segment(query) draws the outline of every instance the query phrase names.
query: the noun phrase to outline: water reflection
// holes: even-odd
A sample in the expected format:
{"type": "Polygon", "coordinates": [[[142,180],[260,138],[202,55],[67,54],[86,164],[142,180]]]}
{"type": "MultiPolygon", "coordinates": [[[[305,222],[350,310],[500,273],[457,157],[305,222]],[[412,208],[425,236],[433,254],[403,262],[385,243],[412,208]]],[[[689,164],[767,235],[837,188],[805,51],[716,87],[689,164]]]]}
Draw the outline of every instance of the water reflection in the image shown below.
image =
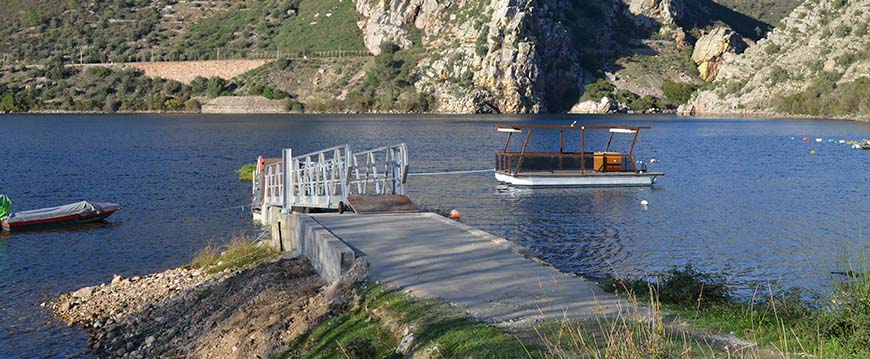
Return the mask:
{"type": "MultiPolygon", "coordinates": [[[[493,168],[493,154],[503,146],[505,138],[494,126],[513,124],[572,124],[653,126],[641,134],[635,158],[647,160],[651,171],[666,172],[653,188],[611,189],[522,189],[499,186],[492,173],[409,177],[410,197],[427,207],[461,210],[463,222],[531,248],[532,254],[561,269],[595,277],[612,270],[627,275],[643,275],[690,263],[704,271],[725,272],[738,288],[765,281],[823,289],[840,253],[855,257],[870,246],[864,205],[870,201],[870,151],[857,151],[835,144],[805,143],[790,137],[870,138],[870,124],[838,121],[703,120],[658,116],[418,116],[69,116],[4,116],[5,175],[0,176],[0,191],[11,196],[17,208],[37,208],[85,199],[119,202],[125,207],[107,222],[77,230],[0,234],[0,335],[0,357],[57,357],[78,353],[86,349],[86,335],[77,329],[43,324],[54,319],[38,304],[61,292],[110,280],[113,274],[138,275],[184,264],[206,241],[223,240],[237,233],[259,233],[248,213],[231,208],[248,202],[250,184],[238,182],[234,170],[261,155],[276,157],[284,146],[303,153],[346,143],[356,150],[403,142],[409,145],[412,172],[434,172],[493,168]],[[640,205],[640,200],[650,201],[646,211],[640,205]]],[[[565,146],[580,146],[573,138],[565,146]]]]}

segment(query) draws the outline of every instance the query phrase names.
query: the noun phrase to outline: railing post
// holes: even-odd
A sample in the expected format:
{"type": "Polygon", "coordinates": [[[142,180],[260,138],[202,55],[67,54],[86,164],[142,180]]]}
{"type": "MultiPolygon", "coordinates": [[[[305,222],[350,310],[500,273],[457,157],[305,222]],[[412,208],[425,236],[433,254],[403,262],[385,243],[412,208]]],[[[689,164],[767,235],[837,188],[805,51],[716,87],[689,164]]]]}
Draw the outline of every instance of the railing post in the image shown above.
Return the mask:
{"type": "Polygon", "coordinates": [[[282,154],[283,187],[283,207],[288,212],[292,209],[293,197],[293,182],[292,149],[283,149],[282,154]]]}

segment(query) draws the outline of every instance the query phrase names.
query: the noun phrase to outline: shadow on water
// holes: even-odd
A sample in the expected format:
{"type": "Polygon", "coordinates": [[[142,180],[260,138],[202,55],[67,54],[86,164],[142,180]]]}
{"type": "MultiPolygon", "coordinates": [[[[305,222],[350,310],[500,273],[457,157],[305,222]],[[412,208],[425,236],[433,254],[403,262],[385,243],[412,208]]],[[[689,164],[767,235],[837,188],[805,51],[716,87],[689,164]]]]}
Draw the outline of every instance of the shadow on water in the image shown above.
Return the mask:
{"type": "Polygon", "coordinates": [[[51,227],[28,229],[20,229],[11,231],[4,231],[0,233],[0,237],[5,239],[12,238],[16,235],[22,236],[26,234],[59,234],[67,233],[70,234],[82,234],[86,232],[103,229],[106,231],[122,224],[109,221],[98,221],[96,222],[84,223],[80,224],[51,227]]]}

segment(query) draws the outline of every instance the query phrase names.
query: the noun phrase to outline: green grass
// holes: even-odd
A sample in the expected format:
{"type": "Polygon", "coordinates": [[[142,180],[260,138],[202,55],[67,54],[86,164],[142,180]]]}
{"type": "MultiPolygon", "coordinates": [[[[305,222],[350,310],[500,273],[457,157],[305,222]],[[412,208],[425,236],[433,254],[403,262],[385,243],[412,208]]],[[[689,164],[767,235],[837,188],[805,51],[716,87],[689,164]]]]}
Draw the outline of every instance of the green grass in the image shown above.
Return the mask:
{"type": "Polygon", "coordinates": [[[235,171],[239,176],[239,181],[249,181],[249,182],[253,180],[253,171],[255,171],[258,166],[254,163],[248,163],[250,164],[245,164],[235,171]]]}
{"type": "Polygon", "coordinates": [[[649,298],[648,292],[650,287],[657,300],[661,299],[664,308],[671,320],[685,322],[692,327],[706,329],[719,333],[734,333],[739,337],[758,343],[783,357],[790,357],[806,355],[835,358],[870,358],[870,346],[865,345],[870,339],[870,260],[865,256],[855,264],[845,266],[851,275],[832,278],[833,292],[822,298],[798,289],[776,290],[766,287],[758,288],[752,298],[743,300],[734,298],[721,290],[724,283],[718,278],[692,270],[674,269],[662,275],[656,284],[648,284],[641,281],[622,282],[623,293],[637,293],[641,297],[649,298]],[[711,291],[710,286],[717,288],[711,291]]]}
{"type": "Polygon", "coordinates": [[[355,289],[362,300],[360,305],[351,313],[325,321],[304,335],[297,338],[290,343],[290,350],[279,357],[308,358],[362,357],[351,355],[348,348],[367,347],[379,358],[401,358],[393,352],[401,339],[399,328],[414,327],[415,351],[432,353],[431,357],[459,358],[520,358],[539,357],[543,355],[537,347],[522,342],[516,337],[499,329],[477,322],[458,312],[444,303],[432,300],[422,300],[414,299],[395,289],[382,285],[363,283],[355,289]]]}
{"type": "Polygon", "coordinates": [[[277,33],[272,41],[273,45],[280,47],[281,51],[319,51],[348,50],[365,50],[362,38],[362,34],[356,24],[357,14],[352,1],[327,0],[302,0],[299,5],[298,12],[294,19],[285,23],[277,29],[277,33]],[[327,17],[327,13],[332,15],[327,17]]]}
{"type": "Polygon", "coordinates": [[[278,254],[278,251],[272,247],[256,244],[252,239],[243,237],[234,237],[229,244],[219,247],[208,245],[199,251],[190,264],[191,268],[204,269],[208,273],[217,273],[227,269],[238,269],[248,267],[273,257],[278,254]]]}

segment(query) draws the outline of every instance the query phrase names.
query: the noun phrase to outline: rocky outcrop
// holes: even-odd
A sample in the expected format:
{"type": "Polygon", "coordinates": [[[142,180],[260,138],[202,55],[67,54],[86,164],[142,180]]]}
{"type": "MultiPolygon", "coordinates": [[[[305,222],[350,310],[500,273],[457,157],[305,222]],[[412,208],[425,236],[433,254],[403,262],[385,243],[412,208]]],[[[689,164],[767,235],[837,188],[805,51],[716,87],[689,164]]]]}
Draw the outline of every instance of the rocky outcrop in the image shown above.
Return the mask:
{"type": "Polygon", "coordinates": [[[612,103],[608,97],[602,97],[600,101],[583,101],[577,104],[570,109],[569,113],[576,114],[604,114],[614,112],[616,108],[615,104],[612,103]]]}
{"type": "Polygon", "coordinates": [[[685,8],[681,0],[630,0],[628,10],[631,15],[633,20],[639,25],[649,27],[657,27],[660,25],[669,25],[676,24],[677,22],[685,12],[685,8]]]}
{"type": "Polygon", "coordinates": [[[821,79],[833,80],[840,85],[852,82],[863,76],[870,76],[870,37],[867,32],[870,21],[870,4],[866,1],[850,1],[821,0],[806,2],[799,6],[770,33],[740,55],[725,53],[718,67],[718,75],[711,88],[697,93],[682,112],[700,115],[744,114],[749,115],[773,115],[779,112],[775,101],[794,94],[801,93],[821,79]]]}
{"type": "MultiPolygon", "coordinates": [[[[577,63],[578,51],[565,24],[551,15],[573,5],[567,1],[507,0],[476,1],[471,0],[356,0],[356,7],[362,16],[358,24],[365,35],[366,48],[377,55],[383,42],[393,42],[404,48],[412,47],[415,35],[427,51],[416,68],[420,78],[415,84],[418,91],[432,93],[437,99],[439,112],[456,113],[537,113],[547,111],[550,100],[567,91],[576,91],[593,77],[577,63]]],[[[612,14],[617,0],[610,0],[590,6],[604,9],[601,13],[612,14]]]]}
{"type": "Polygon", "coordinates": [[[741,36],[729,28],[720,26],[701,36],[696,43],[692,55],[692,59],[698,66],[700,76],[703,80],[708,81],[715,79],[718,73],[720,65],[724,60],[725,53],[742,53],[748,46],[741,36]]]}

